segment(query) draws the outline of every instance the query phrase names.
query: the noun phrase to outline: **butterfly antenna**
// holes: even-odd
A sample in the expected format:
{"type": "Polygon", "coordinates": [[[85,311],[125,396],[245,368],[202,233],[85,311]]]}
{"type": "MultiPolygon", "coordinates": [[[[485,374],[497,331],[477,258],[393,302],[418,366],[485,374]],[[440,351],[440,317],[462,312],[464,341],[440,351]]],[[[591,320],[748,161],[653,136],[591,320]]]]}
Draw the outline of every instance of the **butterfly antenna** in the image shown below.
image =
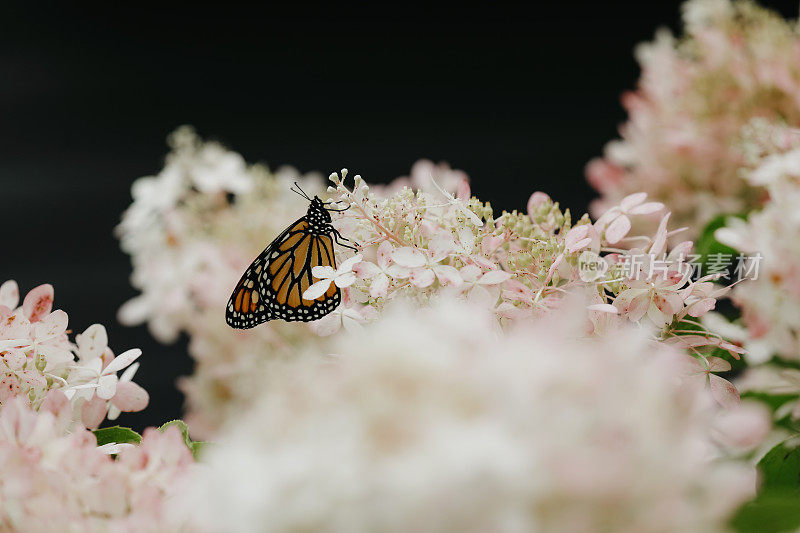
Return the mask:
{"type": "Polygon", "coordinates": [[[299,185],[298,182],[294,182],[293,186],[290,190],[303,197],[310,201],[312,200],[302,189],[299,185]],[[297,190],[293,190],[295,189],[293,187],[297,187],[297,190]]]}

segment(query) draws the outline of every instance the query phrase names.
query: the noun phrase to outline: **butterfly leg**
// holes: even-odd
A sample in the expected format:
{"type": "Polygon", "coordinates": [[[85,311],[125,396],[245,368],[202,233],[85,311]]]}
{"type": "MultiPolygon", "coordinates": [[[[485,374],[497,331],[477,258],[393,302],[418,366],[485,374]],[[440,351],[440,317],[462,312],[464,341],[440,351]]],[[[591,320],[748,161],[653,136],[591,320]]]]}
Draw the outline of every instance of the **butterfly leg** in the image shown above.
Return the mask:
{"type": "Polygon", "coordinates": [[[340,239],[347,242],[352,242],[351,240],[342,236],[340,232],[334,228],[333,229],[334,239],[337,244],[343,247],[348,248],[355,251],[359,251],[356,247],[351,245],[342,243],[340,239]]]}

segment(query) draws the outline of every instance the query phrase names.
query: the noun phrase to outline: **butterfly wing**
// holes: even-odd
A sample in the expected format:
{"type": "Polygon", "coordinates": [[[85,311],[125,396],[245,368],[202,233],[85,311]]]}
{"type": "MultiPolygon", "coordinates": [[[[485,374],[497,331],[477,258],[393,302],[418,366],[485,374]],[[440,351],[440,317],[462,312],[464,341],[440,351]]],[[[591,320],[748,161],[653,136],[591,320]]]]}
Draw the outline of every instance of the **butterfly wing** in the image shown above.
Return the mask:
{"type": "Polygon", "coordinates": [[[326,292],[315,300],[304,299],[302,295],[314,281],[312,271],[313,266],[329,266],[336,268],[332,236],[328,235],[319,235],[305,232],[288,237],[271,252],[269,263],[262,281],[262,287],[274,317],[289,321],[311,321],[319,319],[334,310],[341,303],[341,291],[332,283],[326,292]]]}
{"type": "Polygon", "coordinates": [[[304,300],[301,295],[313,282],[311,270],[316,265],[329,265],[335,268],[333,241],[330,235],[317,235],[310,233],[308,221],[303,217],[287,228],[257,257],[246,271],[235,288],[226,308],[226,321],[231,327],[239,329],[251,328],[261,323],[278,318],[288,321],[313,321],[335,310],[341,300],[340,290],[333,284],[327,292],[315,300],[304,300]]]}

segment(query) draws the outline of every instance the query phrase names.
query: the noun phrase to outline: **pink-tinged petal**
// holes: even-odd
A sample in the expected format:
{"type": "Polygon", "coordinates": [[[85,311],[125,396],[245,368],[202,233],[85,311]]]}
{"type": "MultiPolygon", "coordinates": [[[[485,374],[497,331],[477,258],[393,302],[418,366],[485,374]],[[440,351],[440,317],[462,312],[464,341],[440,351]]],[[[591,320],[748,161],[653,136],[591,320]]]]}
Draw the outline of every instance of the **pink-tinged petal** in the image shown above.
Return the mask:
{"type": "Polygon", "coordinates": [[[713,398],[724,408],[731,409],[738,407],[740,403],[740,398],[739,393],[735,386],[730,382],[720,377],[710,373],[709,378],[710,387],[713,398]]]}
{"type": "Polygon", "coordinates": [[[545,192],[535,191],[530,197],[527,203],[527,212],[529,216],[538,207],[551,200],[551,198],[545,192]]]}
{"type": "Polygon", "coordinates": [[[647,193],[643,192],[637,192],[639,193],[634,193],[627,196],[622,199],[619,205],[622,210],[627,213],[635,206],[642,204],[647,198],[647,193]]]}
{"type": "Polygon", "coordinates": [[[340,275],[335,278],[335,283],[338,287],[343,288],[347,287],[351,285],[356,281],[356,275],[352,272],[346,272],[340,275]]]}
{"type": "Polygon", "coordinates": [[[461,200],[467,201],[471,196],[471,190],[468,179],[460,179],[457,186],[456,197],[461,200]]]}
{"type": "Polygon", "coordinates": [[[44,391],[47,387],[47,379],[37,371],[33,370],[23,370],[19,375],[20,382],[28,388],[38,392],[44,391]]]}
{"type": "Polygon", "coordinates": [[[693,241],[683,241],[674,247],[670,252],[667,258],[671,261],[675,261],[679,260],[686,261],[689,255],[693,248],[693,241]]]}
{"type": "Polygon", "coordinates": [[[466,265],[460,269],[460,275],[463,280],[467,282],[474,282],[481,276],[482,270],[478,266],[474,265],[466,265]]]}
{"type": "Polygon", "coordinates": [[[459,288],[462,285],[463,281],[457,269],[448,265],[439,265],[434,268],[434,272],[442,285],[446,285],[449,284],[459,288]]]}
{"type": "Polygon", "coordinates": [[[608,225],[620,215],[619,207],[613,207],[605,212],[595,221],[594,226],[596,232],[601,233],[605,230],[608,225]]]}
{"type": "Polygon", "coordinates": [[[690,305],[687,309],[687,314],[693,317],[700,317],[704,315],[715,308],[716,302],[715,298],[705,298],[694,303],[690,305]]]}
{"type": "Polygon", "coordinates": [[[5,364],[10,370],[15,371],[19,370],[23,367],[27,360],[25,353],[21,350],[13,348],[9,348],[2,351],[0,351],[0,359],[4,360],[5,364]]]}
{"type": "Polygon", "coordinates": [[[483,226],[483,222],[480,217],[471,210],[467,205],[463,205],[460,210],[465,216],[468,220],[478,227],[483,226]]]}
{"type": "Polygon", "coordinates": [[[392,257],[393,261],[399,265],[408,268],[420,268],[426,264],[426,258],[422,251],[413,247],[404,247],[393,250],[392,257]]]}
{"type": "Polygon", "coordinates": [[[329,336],[339,331],[342,325],[342,321],[341,314],[337,312],[332,312],[319,320],[312,322],[312,327],[318,336],[329,336]]]}
{"type": "Polygon", "coordinates": [[[376,253],[377,265],[384,271],[389,265],[391,261],[391,256],[394,249],[392,245],[389,241],[383,241],[379,246],[376,253]]]}
{"type": "Polygon", "coordinates": [[[58,418],[63,416],[71,419],[72,415],[72,406],[68,397],[61,390],[55,389],[50,389],[46,395],[40,407],[40,411],[50,412],[58,418]]]}
{"type": "Polygon", "coordinates": [[[499,266],[492,261],[482,256],[475,254],[468,257],[478,266],[486,270],[498,270],[499,266]]]}
{"type": "Polygon", "coordinates": [[[382,272],[381,268],[377,265],[370,262],[362,261],[362,262],[354,266],[353,271],[359,279],[370,279],[378,275],[382,272]]]}
{"type": "Polygon", "coordinates": [[[19,290],[16,281],[12,280],[9,280],[0,285],[0,306],[6,306],[12,310],[16,308],[19,302],[19,290]]]}
{"type": "Polygon", "coordinates": [[[683,308],[683,300],[679,294],[675,293],[665,293],[663,292],[657,293],[653,296],[653,303],[657,309],[666,315],[671,317],[678,313],[683,308]]]}
{"type": "Polygon", "coordinates": [[[652,244],[647,253],[658,256],[664,251],[667,239],[667,223],[672,213],[667,213],[661,220],[652,244]]]}
{"type": "Polygon", "coordinates": [[[336,271],[330,266],[313,266],[312,269],[312,274],[315,279],[321,280],[328,279],[332,279],[336,275],[336,271]]]}
{"type": "Polygon", "coordinates": [[[30,291],[26,296],[23,302],[23,311],[30,322],[37,322],[46,316],[51,313],[54,297],[54,290],[51,284],[43,284],[30,291]]]}
{"type": "Polygon", "coordinates": [[[388,289],[390,283],[389,279],[386,275],[381,273],[377,276],[373,278],[369,288],[369,293],[371,297],[375,298],[384,297],[387,295],[388,289]]]}
{"type": "Polygon", "coordinates": [[[707,357],[708,367],[709,372],[723,372],[730,371],[732,367],[730,363],[724,359],[713,356],[707,357]]]}
{"type": "Polygon", "coordinates": [[[605,303],[601,303],[599,304],[592,304],[586,307],[588,310],[593,311],[606,313],[617,314],[620,312],[614,305],[605,303]]]}
{"type": "Polygon", "coordinates": [[[410,275],[411,269],[395,264],[393,264],[386,269],[386,273],[393,278],[402,279],[408,278],[410,275]]]}
{"type": "Polygon", "coordinates": [[[564,253],[560,253],[555,259],[548,270],[548,272],[544,284],[548,284],[552,279],[556,271],[562,262],[564,258],[564,253]]]}
{"type": "Polygon", "coordinates": [[[664,204],[659,202],[646,202],[648,203],[641,204],[627,210],[627,213],[631,215],[645,215],[654,213],[659,211],[664,208],[664,204]]]}
{"type": "Polygon", "coordinates": [[[573,253],[583,248],[591,243],[591,238],[588,238],[590,230],[590,225],[586,224],[574,227],[568,231],[565,237],[565,246],[568,252],[573,253]]]}
{"type": "Polygon", "coordinates": [[[435,280],[435,275],[433,271],[429,269],[425,268],[419,268],[411,271],[410,278],[411,283],[415,286],[419,288],[424,288],[430,286],[435,280]]]}
{"type": "Polygon", "coordinates": [[[620,215],[606,228],[605,235],[606,241],[611,244],[614,244],[618,242],[627,235],[631,228],[631,223],[629,218],[624,215],[620,215]]]}
{"type": "Polygon", "coordinates": [[[357,254],[354,256],[349,258],[343,262],[339,268],[339,272],[348,272],[352,270],[353,266],[361,262],[363,257],[362,254],[357,254]]]}
{"type": "Polygon", "coordinates": [[[13,311],[12,309],[4,305],[0,305],[0,322],[4,321],[10,317],[13,311]]]}
{"type": "Polygon", "coordinates": [[[677,337],[671,337],[665,341],[669,344],[673,344],[683,348],[690,348],[716,345],[716,340],[707,336],[699,335],[682,335],[677,337]]]}
{"type": "Polygon", "coordinates": [[[455,243],[450,235],[441,233],[434,237],[428,246],[428,248],[432,261],[437,262],[441,261],[456,249],[455,243]]]}
{"type": "Polygon", "coordinates": [[[52,339],[58,336],[65,334],[68,324],[68,318],[67,313],[61,310],[56,310],[51,313],[43,320],[35,324],[34,330],[37,341],[41,342],[52,339]]]}
{"type": "Polygon", "coordinates": [[[324,294],[330,288],[331,282],[334,280],[328,278],[314,283],[305,290],[302,295],[302,298],[306,300],[314,300],[318,298],[324,294]]]}
{"type": "Polygon", "coordinates": [[[89,400],[84,402],[81,408],[81,422],[89,429],[96,429],[104,419],[107,411],[107,402],[95,395],[89,400]]]}
{"type": "Polygon", "coordinates": [[[719,347],[729,352],[729,353],[734,359],[738,360],[740,359],[740,355],[746,353],[745,349],[741,347],[725,341],[721,341],[719,344],[719,347]]]}
{"type": "Polygon", "coordinates": [[[574,253],[583,249],[591,244],[592,240],[591,238],[586,238],[572,245],[567,247],[567,252],[574,253]]]}
{"type": "Polygon", "coordinates": [[[82,359],[92,359],[96,357],[100,357],[105,349],[107,348],[108,340],[106,329],[100,324],[93,324],[87,328],[84,332],[76,337],[76,342],[78,346],[79,354],[82,359]]]}
{"type": "Polygon", "coordinates": [[[117,383],[116,395],[110,400],[118,409],[124,412],[137,412],[142,410],[149,404],[149,396],[146,390],[137,384],[129,381],[117,383]]]}
{"type": "Polygon", "coordinates": [[[142,352],[139,348],[128,350],[117,356],[103,369],[103,374],[110,374],[115,373],[128,366],[141,356],[142,352]]]}
{"type": "Polygon", "coordinates": [[[650,296],[646,293],[633,298],[627,311],[627,315],[630,320],[637,322],[642,319],[650,307],[650,296]]]}
{"type": "Polygon", "coordinates": [[[507,281],[511,278],[511,274],[507,272],[500,270],[494,270],[485,273],[478,279],[477,283],[481,285],[495,285],[503,283],[507,281]]]}
{"type": "Polygon", "coordinates": [[[102,375],[98,380],[98,385],[96,391],[97,396],[105,400],[111,399],[115,394],[118,381],[116,374],[102,375]]]}
{"type": "Polygon", "coordinates": [[[0,380],[0,404],[16,396],[20,393],[21,387],[18,379],[12,374],[4,374],[0,380]]]}

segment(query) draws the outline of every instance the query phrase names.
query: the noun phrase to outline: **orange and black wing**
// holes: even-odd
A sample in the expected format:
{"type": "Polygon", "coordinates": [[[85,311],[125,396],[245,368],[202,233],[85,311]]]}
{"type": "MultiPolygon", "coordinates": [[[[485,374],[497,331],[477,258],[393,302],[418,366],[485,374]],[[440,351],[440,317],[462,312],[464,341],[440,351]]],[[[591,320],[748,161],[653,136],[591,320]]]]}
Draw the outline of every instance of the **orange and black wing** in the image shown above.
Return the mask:
{"type": "Polygon", "coordinates": [[[226,313],[226,322],[233,328],[251,328],[263,322],[275,319],[290,321],[313,321],[325,316],[336,308],[341,300],[340,291],[333,283],[326,293],[314,300],[303,299],[302,294],[314,281],[311,270],[314,266],[327,265],[335,268],[333,240],[329,234],[317,235],[310,233],[308,221],[303,217],[288,228],[269,245],[250,266],[240,280],[229,301],[226,313]]]}

